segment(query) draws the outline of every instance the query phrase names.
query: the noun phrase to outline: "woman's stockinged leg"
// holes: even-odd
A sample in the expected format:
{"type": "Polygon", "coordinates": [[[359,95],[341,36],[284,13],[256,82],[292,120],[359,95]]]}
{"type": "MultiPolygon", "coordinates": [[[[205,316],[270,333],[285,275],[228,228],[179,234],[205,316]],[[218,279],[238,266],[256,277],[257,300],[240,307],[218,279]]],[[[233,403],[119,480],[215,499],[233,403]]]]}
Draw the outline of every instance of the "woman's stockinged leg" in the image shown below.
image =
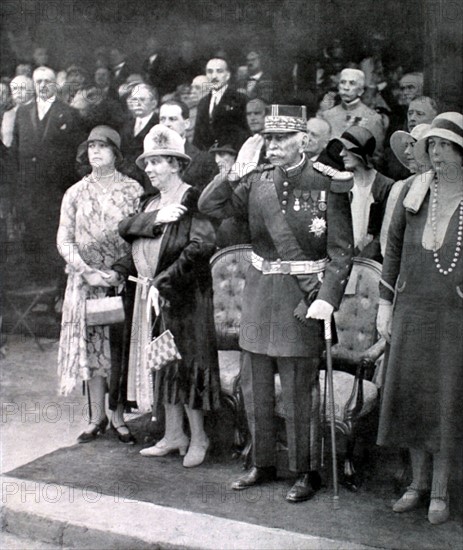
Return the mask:
{"type": "Polygon", "coordinates": [[[165,404],[165,430],[164,437],[154,446],[141,450],[140,455],[153,457],[164,456],[172,452],[179,451],[181,456],[185,456],[188,446],[189,440],[183,429],[183,419],[184,413],[182,404],[170,405],[172,404],[165,404]]]}
{"type": "Polygon", "coordinates": [[[407,512],[413,510],[420,504],[422,495],[429,487],[429,454],[423,449],[409,448],[410,453],[413,479],[412,482],[400,499],[393,504],[393,511],[399,513],[407,512]]]}
{"type": "Polygon", "coordinates": [[[89,402],[91,407],[90,416],[90,424],[98,424],[106,417],[105,408],[106,386],[106,379],[101,376],[95,376],[88,381],[89,402]]]}
{"type": "Polygon", "coordinates": [[[433,469],[431,495],[431,499],[428,514],[428,519],[431,524],[440,524],[446,522],[449,518],[448,484],[450,473],[450,469],[451,461],[447,454],[441,451],[433,454],[433,469]]]}
{"type": "Polygon", "coordinates": [[[187,455],[185,457],[183,464],[186,467],[192,467],[200,465],[204,460],[210,443],[204,429],[204,412],[201,410],[192,409],[185,405],[185,409],[188,417],[191,434],[191,440],[187,455]]]}

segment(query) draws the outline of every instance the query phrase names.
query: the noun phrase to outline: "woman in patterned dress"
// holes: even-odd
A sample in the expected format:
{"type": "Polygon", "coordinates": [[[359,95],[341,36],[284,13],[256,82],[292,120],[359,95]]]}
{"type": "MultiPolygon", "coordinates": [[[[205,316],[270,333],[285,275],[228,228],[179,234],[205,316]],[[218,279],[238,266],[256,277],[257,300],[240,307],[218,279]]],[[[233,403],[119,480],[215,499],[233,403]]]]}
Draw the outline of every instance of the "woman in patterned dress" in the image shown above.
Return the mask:
{"type": "Polygon", "coordinates": [[[60,394],[67,395],[74,389],[78,377],[86,382],[90,407],[89,427],[78,438],[79,443],[89,442],[107,429],[108,421],[105,411],[105,394],[109,384],[109,407],[112,412],[111,426],[117,433],[120,440],[126,443],[134,443],[134,439],[125,425],[123,415],[126,393],[123,385],[126,378],[121,368],[122,326],[86,326],[85,306],[86,300],[117,294],[122,287],[123,279],[111,268],[117,259],[129,252],[129,246],[118,234],[118,223],[137,208],[140,197],[143,191],[139,183],[120,173],[116,167],[122,159],[119,133],[107,126],[96,126],[91,132],[86,142],[79,147],[79,157],[87,156],[92,172],[68,189],[63,198],[57,240],[58,250],[66,262],[67,284],[64,299],[58,361],[58,371],[60,378],[60,394]]]}
{"type": "Polygon", "coordinates": [[[432,169],[407,180],[399,196],[390,225],[380,288],[380,303],[377,322],[378,332],[390,342],[390,352],[387,365],[379,426],[378,444],[410,449],[413,479],[403,496],[393,506],[394,512],[402,513],[416,508],[429,490],[431,498],[427,519],[433,524],[444,523],[449,517],[448,487],[452,456],[461,456],[463,413],[463,197],[463,115],[448,111],[437,116],[426,133],[414,146],[414,156],[419,166],[431,164],[432,169]]]}

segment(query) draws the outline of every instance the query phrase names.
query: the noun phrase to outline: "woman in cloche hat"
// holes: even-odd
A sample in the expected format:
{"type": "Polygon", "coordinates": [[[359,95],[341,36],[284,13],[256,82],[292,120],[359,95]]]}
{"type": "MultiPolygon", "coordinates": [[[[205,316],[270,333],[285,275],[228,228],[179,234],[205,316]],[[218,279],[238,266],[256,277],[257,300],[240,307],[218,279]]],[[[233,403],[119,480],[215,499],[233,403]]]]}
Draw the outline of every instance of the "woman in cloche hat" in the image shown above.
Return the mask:
{"type": "Polygon", "coordinates": [[[78,438],[79,444],[91,441],[106,430],[108,421],[105,411],[105,393],[109,382],[109,407],[112,412],[111,427],[123,443],[134,444],[134,439],[125,425],[123,415],[125,404],[121,364],[115,359],[121,356],[122,326],[87,326],[86,311],[86,300],[95,299],[117,294],[124,279],[111,267],[121,254],[127,254],[130,246],[118,235],[118,223],[136,209],[143,190],[138,183],[119,172],[117,168],[122,159],[119,134],[109,126],[96,126],[91,131],[86,141],[79,146],[78,160],[90,165],[91,173],[68,189],[63,197],[57,240],[58,249],[65,261],[68,277],[63,306],[62,321],[58,359],[58,370],[60,377],[60,390],[63,395],[70,394],[78,378],[85,380],[90,406],[89,426],[78,438]]]}
{"type": "Polygon", "coordinates": [[[430,163],[431,169],[408,180],[400,194],[391,220],[380,288],[380,302],[377,323],[379,333],[391,342],[386,374],[377,443],[410,449],[413,478],[405,493],[392,507],[395,512],[406,512],[419,506],[423,496],[430,493],[428,520],[433,524],[444,523],[449,517],[449,499],[448,486],[452,456],[461,455],[461,427],[463,423],[463,314],[463,167],[463,114],[448,111],[437,116],[430,127],[414,146],[414,156],[419,166],[430,163]]]}
{"type": "Polygon", "coordinates": [[[178,133],[162,125],[155,125],[144,139],[144,153],[137,158],[137,165],[146,172],[155,191],[143,201],[140,213],[125,219],[118,228],[122,237],[132,244],[132,266],[126,265],[126,274],[138,275],[135,299],[132,333],[138,336],[131,339],[128,380],[128,398],[137,402],[138,409],[145,412],[152,411],[156,417],[158,401],[163,403],[165,410],[165,433],[163,438],[154,445],[141,451],[143,456],[158,457],[177,451],[184,457],[183,464],[187,468],[203,463],[209,444],[203,421],[204,413],[218,408],[220,385],[212,304],[212,284],[208,261],[215,250],[215,234],[210,222],[197,214],[198,190],[182,181],[182,173],[190,158],[185,154],[183,141],[178,133]],[[181,359],[154,372],[154,396],[152,376],[147,359],[146,345],[165,328],[159,328],[159,323],[150,321],[152,297],[156,303],[155,288],[159,293],[162,319],[174,337],[181,359]],[[184,410],[188,417],[191,441],[183,431],[184,410]]]}

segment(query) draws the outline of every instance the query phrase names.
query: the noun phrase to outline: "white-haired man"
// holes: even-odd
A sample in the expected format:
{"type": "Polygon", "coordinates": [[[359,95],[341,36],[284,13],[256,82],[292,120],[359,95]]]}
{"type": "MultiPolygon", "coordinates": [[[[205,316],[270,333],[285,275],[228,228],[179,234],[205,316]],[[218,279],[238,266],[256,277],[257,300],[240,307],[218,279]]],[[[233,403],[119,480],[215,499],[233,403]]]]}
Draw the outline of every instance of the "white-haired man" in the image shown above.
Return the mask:
{"type": "Polygon", "coordinates": [[[365,76],[363,72],[357,69],[346,68],[341,71],[338,89],[339,95],[342,103],[326,111],[319,113],[321,117],[331,124],[331,138],[339,138],[349,127],[356,125],[368,128],[375,138],[376,144],[376,150],[372,160],[377,162],[382,158],[385,135],[385,129],[382,122],[381,116],[362,102],[361,97],[363,95],[365,87],[365,76]]]}
{"type": "Polygon", "coordinates": [[[26,230],[26,248],[35,254],[36,261],[30,261],[29,267],[32,278],[38,282],[47,283],[59,273],[64,273],[61,259],[56,250],[56,238],[61,200],[65,190],[76,181],[75,164],[76,151],[79,144],[85,138],[78,112],[57,97],[56,75],[52,69],[43,66],[36,69],[32,75],[37,99],[19,107],[16,116],[13,135],[12,154],[16,156],[19,164],[19,185],[22,192],[22,208],[26,230]]]}

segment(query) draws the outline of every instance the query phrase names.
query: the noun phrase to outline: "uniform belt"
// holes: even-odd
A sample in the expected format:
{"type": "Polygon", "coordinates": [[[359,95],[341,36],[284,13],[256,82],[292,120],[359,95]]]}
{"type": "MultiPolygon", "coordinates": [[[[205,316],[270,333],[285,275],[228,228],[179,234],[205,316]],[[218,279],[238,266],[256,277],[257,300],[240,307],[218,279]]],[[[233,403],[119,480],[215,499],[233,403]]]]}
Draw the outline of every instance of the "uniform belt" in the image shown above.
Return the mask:
{"type": "Polygon", "coordinates": [[[251,257],[251,262],[253,266],[264,274],[282,274],[299,275],[320,273],[324,271],[329,262],[328,258],[312,261],[286,261],[282,260],[272,261],[266,260],[252,252],[251,257]]]}

